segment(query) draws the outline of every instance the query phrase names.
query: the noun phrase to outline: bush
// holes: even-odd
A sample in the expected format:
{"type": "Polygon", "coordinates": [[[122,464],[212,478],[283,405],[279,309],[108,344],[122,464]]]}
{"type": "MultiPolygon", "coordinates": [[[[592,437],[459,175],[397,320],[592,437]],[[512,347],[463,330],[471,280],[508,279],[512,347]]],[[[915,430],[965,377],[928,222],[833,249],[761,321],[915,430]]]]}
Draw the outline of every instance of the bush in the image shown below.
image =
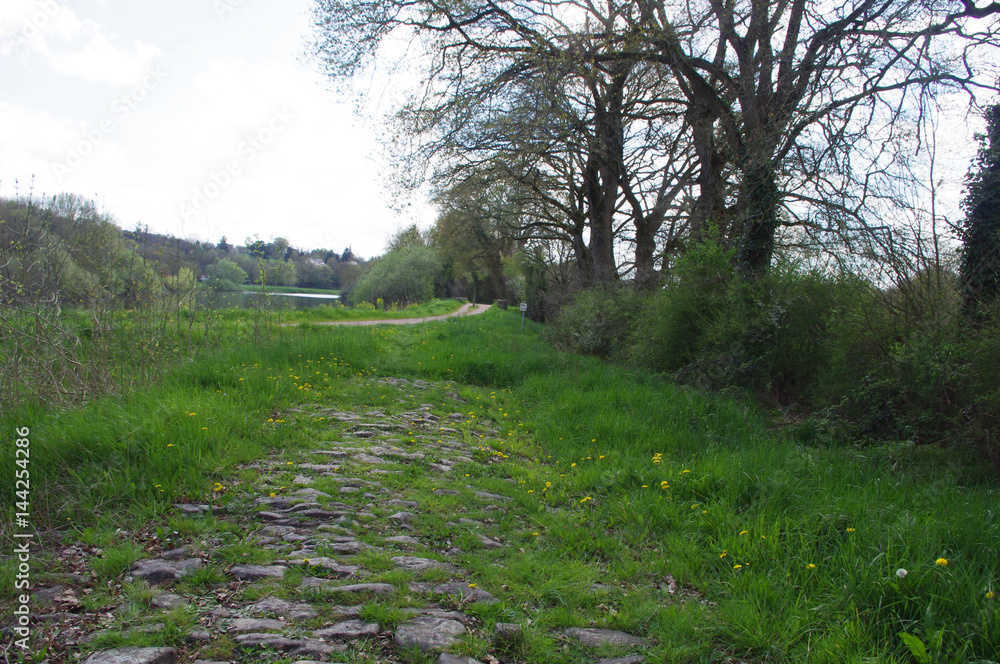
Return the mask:
{"type": "Polygon", "coordinates": [[[792,406],[811,417],[795,432],[803,442],[844,438],[858,444],[907,441],[913,444],[941,444],[986,458],[1000,470],[1000,383],[995,379],[1000,361],[1000,317],[997,310],[981,316],[981,325],[971,327],[963,316],[959,282],[954,274],[915,274],[892,289],[881,289],[859,277],[806,271],[793,264],[777,266],[753,282],[733,273],[730,253],[709,242],[689,251],[678,262],[663,289],[650,294],[636,293],[626,286],[580,292],[560,313],[547,332],[550,340],[561,347],[671,373],[677,380],[704,390],[737,390],[769,405],[792,406]]]}
{"type": "Polygon", "coordinates": [[[604,288],[599,287],[582,291],[576,294],[571,303],[560,310],[551,325],[544,330],[549,341],[560,348],[610,359],[622,359],[627,348],[627,335],[622,333],[630,328],[646,301],[627,286],[604,288]]]}
{"type": "Polygon", "coordinates": [[[380,298],[384,302],[401,306],[428,301],[434,297],[434,279],[441,269],[441,264],[434,250],[425,246],[410,246],[391,251],[378,260],[366,274],[360,278],[350,291],[348,297],[350,303],[356,305],[362,302],[367,302],[374,305],[380,298]]]}

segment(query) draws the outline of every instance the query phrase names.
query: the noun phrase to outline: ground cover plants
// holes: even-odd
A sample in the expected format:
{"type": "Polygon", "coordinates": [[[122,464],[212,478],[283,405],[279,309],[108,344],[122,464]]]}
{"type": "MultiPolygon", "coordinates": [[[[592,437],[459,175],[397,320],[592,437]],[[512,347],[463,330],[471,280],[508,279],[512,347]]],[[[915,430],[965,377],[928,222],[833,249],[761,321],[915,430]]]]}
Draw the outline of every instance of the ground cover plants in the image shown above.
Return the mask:
{"type": "MultiPolygon", "coordinates": [[[[51,661],[63,661],[73,652],[126,645],[177,646],[185,658],[290,661],[290,653],[252,644],[209,613],[220,608],[237,611],[270,597],[314,606],[318,615],[291,624],[281,634],[299,640],[349,615],[380,626],[379,637],[352,639],[341,657],[352,662],[429,662],[434,656],[397,645],[387,636],[432,605],[467,616],[466,634],[447,648],[480,661],[569,663],[637,653],[648,662],[952,662],[996,659],[1000,644],[997,488],[933,449],[901,444],[864,447],[807,444],[772,428],[767,416],[744,403],[679,387],[650,372],[606,365],[594,358],[551,350],[532,323],[521,333],[519,313],[493,310],[481,316],[411,327],[331,328],[316,326],[281,328],[267,343],[221,348],[169,369],[157,385],[64,411],[37,407],[4,414],[4,427],[31,425],[33,494],[44,544],[34,562],[40,588],[61,585],[75,594],[58,606],[85,617],[78,623],[45,623],[51,661]],[[318,490],[325,510],[341,502],[353,535],[316,544],[316,554],[357,570],[357,580],[306,563],[288,564],[284,578],[237,581],[232,567],[241,562],[272,566],[291,552],[261,547],[262,511],[276,510],[303,485],[318,490]],[[204,563],[170,588],[187,606],[164,608],[157,588],[122,574],[123,567],[181,546],[204,563]],[[572,627],[618,630],[646,640],[643,645],[589,648],[567,634],[572,627]],[[400,567],[399,555],[458,565],[464,572],[400,567]],[[382,464],[356,456],[374,445],[414,456],[382,464]],[[387,595],[370,589],[357,600],[340,586],[360,583],[388,583],[387,595]],[[508,642],[496,637],[496,624],[518,623],[521,636],[508,642]],[[89,643],[68,646],[69,635],[109,628],[89,643]],[[441,597],[426,588],[460,582],[467,590],[441,597]],[[179,513],[174,503],[213,505],[211,513],[179,513]],[[387,423],[369,439],[357,434],[371,421],[387,423]],[[413,551],[386,539],[399,534],[416,539],[413,551]],[[496,604],[466,598],[476,588],[497,598],[496,604]],[[327,476],[307,465],[338,464],[327,476]],[[203,630],[208,641],[187,639],[203,630]]],[[[13,566],[5,562],[1,601],[11,602],[13,566]]]]}

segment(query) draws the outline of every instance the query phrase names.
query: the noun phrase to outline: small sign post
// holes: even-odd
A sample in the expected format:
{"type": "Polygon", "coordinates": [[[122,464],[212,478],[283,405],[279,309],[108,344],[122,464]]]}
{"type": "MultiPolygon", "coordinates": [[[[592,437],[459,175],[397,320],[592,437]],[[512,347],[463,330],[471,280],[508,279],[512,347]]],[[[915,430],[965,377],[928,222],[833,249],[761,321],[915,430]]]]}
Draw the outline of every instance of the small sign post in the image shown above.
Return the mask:
{"type": "Polygon", "coordinates": [[[524,323],[525,313],[527,309],[527,303],[522,302],[520,305],[520,310],[522,314],[522,320],[521,331],[523,332],[524,327],[524,323]]]}

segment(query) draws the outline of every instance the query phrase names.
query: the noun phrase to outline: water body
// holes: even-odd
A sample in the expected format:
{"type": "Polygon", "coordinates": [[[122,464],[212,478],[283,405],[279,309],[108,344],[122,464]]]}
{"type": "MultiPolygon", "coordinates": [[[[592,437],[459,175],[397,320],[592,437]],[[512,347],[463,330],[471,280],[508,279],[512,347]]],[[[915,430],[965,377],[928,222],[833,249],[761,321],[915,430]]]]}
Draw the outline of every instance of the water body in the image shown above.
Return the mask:
{"type": "Polygon", "coordinates": [[[318,293],[268,293],[264,296],[258,291],[245,291],[243,292],[220,292],[205,294],[202,299],[204,304],[218,308],[248,308],[258,305],[262,299],[273,309],[297,310],[319,306],[340,306],[339,295],[318,293]]]}

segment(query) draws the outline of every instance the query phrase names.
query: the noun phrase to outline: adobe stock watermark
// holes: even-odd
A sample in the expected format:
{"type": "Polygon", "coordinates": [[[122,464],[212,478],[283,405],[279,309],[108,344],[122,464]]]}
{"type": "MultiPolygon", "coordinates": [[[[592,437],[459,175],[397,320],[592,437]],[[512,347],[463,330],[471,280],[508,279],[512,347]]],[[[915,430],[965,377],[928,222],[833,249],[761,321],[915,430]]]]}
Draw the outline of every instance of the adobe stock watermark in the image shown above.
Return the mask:
{"type": "Polygon", "coordinates": [[[53,0],[35,0],[36,8],[29,14],[24,17],[20,30],[14,35],[4,40],[1,51],[6,54],[15,48],[20,47],[39,36],[55,17],[61,7],[66,7],[66,3],[53,0]]]}
{"type": "Polygon", "coordinates": [[[114,100],[107,115],[94,127],[84,132],[82,138],[68,147],[64,160],[53,165],[56,176],[61,180],[83,164],[86,159],[138,108],[145,102],[152,92],[157,89],[170,75],[157,64],[148,68],[140,82],[114,100]]]}
{"type": "Polygon", "coordinates": [[[203,186],[194,190],[190,198],[179,205],[179,212],[182,220],[186,221],[199,214],[205,212],[214,200],[219,197],[222,193],[244,169],[247,165],[255,160],[261,152],[275,141],[278,135],[287,129],[295,118],[286,108],[273,110],[271,117],[263,127],[240,144],[238,150],[240,158],[229,160],[222,169],[213,172],[203,186]]]}

